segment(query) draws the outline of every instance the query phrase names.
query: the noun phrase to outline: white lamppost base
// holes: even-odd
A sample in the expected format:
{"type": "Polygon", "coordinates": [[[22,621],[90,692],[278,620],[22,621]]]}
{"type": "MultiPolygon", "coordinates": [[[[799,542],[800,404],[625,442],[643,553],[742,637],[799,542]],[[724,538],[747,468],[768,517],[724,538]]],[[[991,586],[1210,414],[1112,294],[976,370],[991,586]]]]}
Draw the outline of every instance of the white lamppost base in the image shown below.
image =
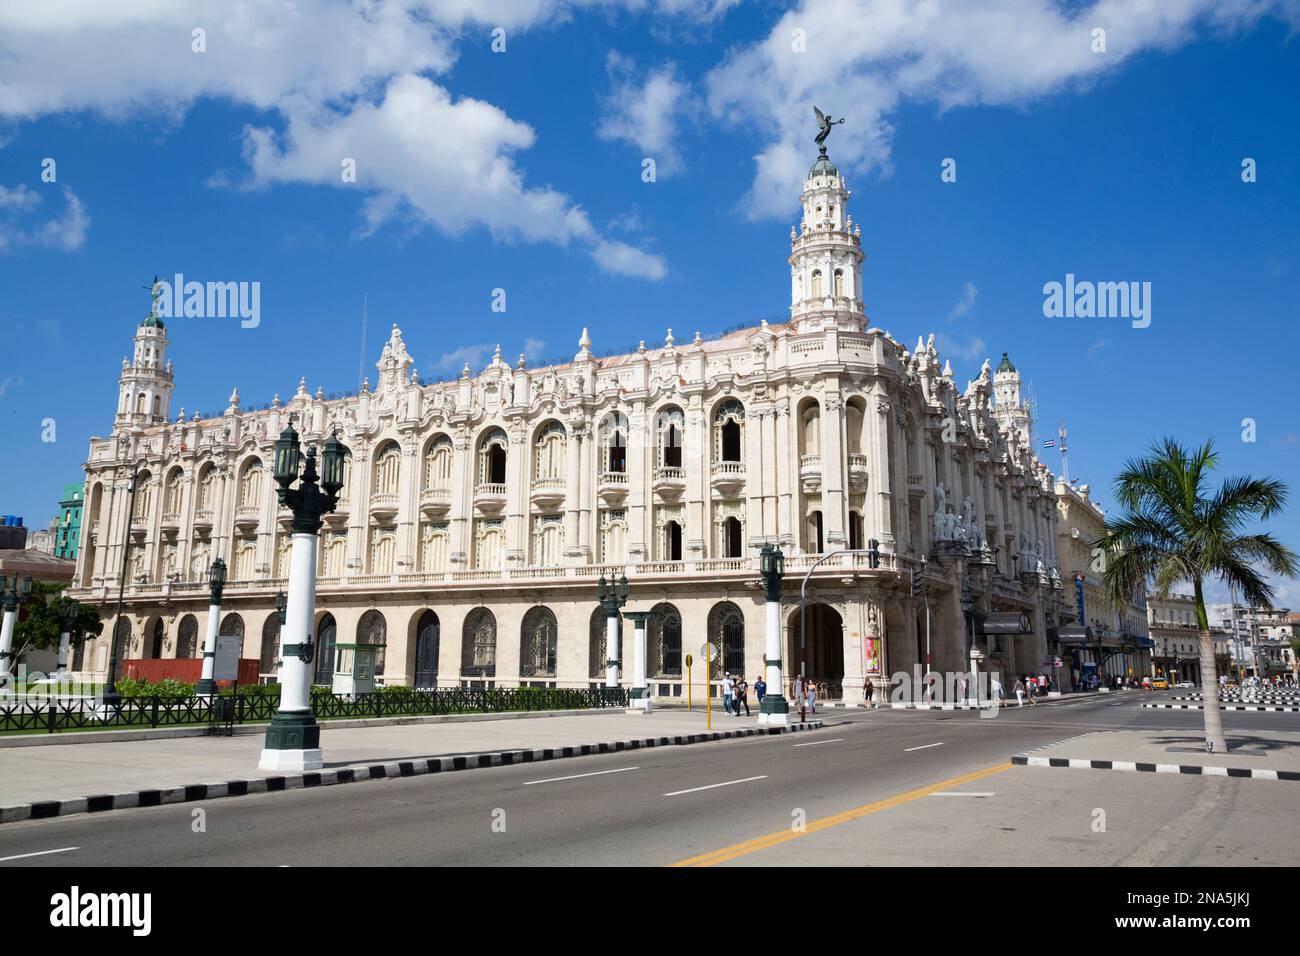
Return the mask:
{"type": "Polygon", "coordinates": [[[629,700],[627,712],[635,712],[648,714],[653,710],[651,697],[642,697],[640,698],[633,698],[629,700]]]}
{"type": "Polygon", "coordinates": [[[304,771],[320,769],[323,765],[322,749],[268,749],[262,751],[258,766],[261,770],[284,771],[304,771]]]}
{"type": "Polygon", "coordinates": [[[757,718],[758,725],[786,726],[790,726],[790,716],[789,712],[775,713],[768,713],[760,712],[757,718]]]}

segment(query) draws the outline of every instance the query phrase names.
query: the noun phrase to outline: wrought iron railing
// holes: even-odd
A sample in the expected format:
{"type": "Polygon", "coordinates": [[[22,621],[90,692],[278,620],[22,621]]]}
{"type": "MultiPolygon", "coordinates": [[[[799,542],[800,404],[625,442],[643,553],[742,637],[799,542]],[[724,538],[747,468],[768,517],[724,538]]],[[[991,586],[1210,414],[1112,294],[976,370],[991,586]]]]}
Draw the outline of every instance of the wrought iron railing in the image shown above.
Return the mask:
{"type": "MultiPolygon", "coordinates": [[[[320,719],[586,709],[627,707],[629,694],[622,688],[470,688],[394,691],[344,697],[322,692],[310,695],[313,713],[320,719]]],[[[53,733],[67,731],[209,725],[213,719],[214,698],[156,696],[129,698],[111,706],[90,698],[0,701],[0,733],[53,733]]],[[[280,706],[275,695],[240,695],[234,697],[232,721],[239,724],[269,722],[280,706]]],[[[228,718],[223,705],[222,720],[228,718]]]]}

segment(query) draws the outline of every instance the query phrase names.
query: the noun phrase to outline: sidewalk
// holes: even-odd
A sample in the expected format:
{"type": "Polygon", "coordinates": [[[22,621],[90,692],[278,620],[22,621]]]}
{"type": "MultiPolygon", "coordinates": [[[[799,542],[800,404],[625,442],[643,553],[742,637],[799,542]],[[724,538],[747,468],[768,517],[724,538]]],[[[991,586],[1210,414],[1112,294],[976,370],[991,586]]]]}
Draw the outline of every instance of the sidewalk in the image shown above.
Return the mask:
{"type": "MultiPolygon", "coordinates": [[[[715,718],[709,735],[704,713],[655,711],[647,715],[623,712],[532,718],[341,728],[323,724],[321,741],[326,763],[321,772],[291,775],[257,769],[264,738],[262,734],[81,743],[74,746],[53,744],[0,750],[0,822],[92,810],[154,804],[392,776],[465,769],[780,732],[749,718],[715,718]]],[[[786,732],[819,728],[820,720],[786,728],[786,732]]]]}
{"type": "Polygon", "coordinates": [[[1086,733],[1012,758],[1012,762],[1021,766],[1084,769],[1096,769],[1300,781],[1300,731],[1228,732],[1229,751],[1225,754],[1205,752],[1204,734],[1198,731],[1152,730],[1133,730],[1086,733]]]}

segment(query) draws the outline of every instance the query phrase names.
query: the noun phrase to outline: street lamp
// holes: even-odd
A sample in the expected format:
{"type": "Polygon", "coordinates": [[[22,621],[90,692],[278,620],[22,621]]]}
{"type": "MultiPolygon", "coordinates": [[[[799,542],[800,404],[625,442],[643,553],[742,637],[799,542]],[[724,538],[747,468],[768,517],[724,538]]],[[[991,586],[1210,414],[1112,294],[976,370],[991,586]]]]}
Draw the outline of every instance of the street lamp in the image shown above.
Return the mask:
{"type": "Polygon", "coordinates": [[[219,556],[211,564],[209,574],[210,601],[204,647],[201,678],[196,689],[196,694],[200,696],[210,696],[216,693],[214,677],[215,656],[223,591],[227,578],[227,565],[219,556]]]}
{"type": "Polygon", "coordinates": [[[77,615],[77,603],[68,597],[58,597],[57,602],[56,612],[60,630],[60,639],[56,677],[56,681],[61,682],[66,680],[66,671],[71,638],[77,615]]]}
{"type": "Polygon", "coordinates": [[[320,475],[317,471],[317,454],[314,445],[305,455],[305,469],[299,474],[301,459],[299,437],[290,419],[275,444],[273,476],[278,485],[278,501],[292,511],[292,542],[287,602],[283,627],[291,643],[281,643],[280,707],[269,725],[258,768],[266,770],[314,770],[324,765],[320,745],[320,728],[310,707],[311,665],[314,650],[311,635],[315,614],[315,598],[318,539],[324,515],[334,511],[344,482],[344,461],[349,451],[333,432],[324,445],[320,475]]]}
{"type": "Polygon", "coordinates": [[[789,704],[783,693],[783,673],[781,655],[781,623],[780,606],[782,583],[785,569],[783,552],[770,543],[764,543],[759,554],[760,574],[764,584],[766,603],[765,658],[767,691],[760,706],[759,724],[787,725],[789,721],[789,704]]]}
{"type": "Polygon", "coordinates": [[[15,626],[19,607],[29,599],[32,581],[29,575],[20,580],[15,574],[9,581],[6,589],[6,577],[0,573],[0,592],[3,602],[3,622],[0,626],[0,691],[7,687],[11,678],[11,662],[14,656],[12,650],[15,626]]]}
{"type": "Polygon", "coordinates": [[[617,582],[612,578],[607,580],[602,572],[598,582],[598,600],[607,613],[606,647],[606,688],[615,688],[619,686],[619,670],[622,664],[619,652],[619,612],[628,600],[628,583],[625,573],[617,582]]]}

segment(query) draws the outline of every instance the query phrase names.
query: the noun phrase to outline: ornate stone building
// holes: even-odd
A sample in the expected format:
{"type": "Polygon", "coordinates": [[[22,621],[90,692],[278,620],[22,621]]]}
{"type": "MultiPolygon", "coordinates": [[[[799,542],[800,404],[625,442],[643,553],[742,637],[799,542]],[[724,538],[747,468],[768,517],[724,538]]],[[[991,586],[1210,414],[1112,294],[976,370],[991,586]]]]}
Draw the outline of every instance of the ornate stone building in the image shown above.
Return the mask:
{"type": "Polygon", "coordinates": [[[124,363],[115,431],[90,443],[83,542],[74,593],[113,617],[124,537],[131,539],[125,615],[86,656],[86,670],[104,671],[107,636],[117,629],[129,656],[193,656],[207,611],[206,571],[218,555],[230,565],[220,630],[244,636],[244,657],[259,657],[272,680],[277,656],[274,596],[286,586],[289,533],[270,478],[272,444],[290,416],[306,441],[321,442],[335,427],[352,452],[341,504],[322,530],[317,603],[317,683],[329,683],[333,644],[365,640],[384,645],[382,680],[428,687],[472,681],[584,686],[604,680],[604,616],[597,603],[597,578],[626,574],[632,595],[626,610],[651,610],[648,667],[654,694],[683,695],[684,657],[712,638],[724,649],[718,668],[757,676],[764,661],[764,611],[756,551],[774,542],[787,554],[782,652],[788,678],[800,669],[800,579],[826,553],[853,548],[818,565],[808,585],[806,667],[828,696],[859,702],[866,673],[882,691],[888,676],[924,661],[927,601],[934,668],[964,672],[972,639],[990,667],[1007,672],[1040,669],[1060,598],[1053,475],[1032,454],[1029,408],[1019,397],[1019,375],[1007,358],[961,388],[929,337],[911,350],[868,321],[863,307],[861,234],[848,212],[849,189],[823,150],[803,185],[801,221],[790,237],[791,319],[710,338],[694,337],[598,359],[585,329],[571,363],[537,368],[501,359],[449,383],[422,385],[396,326],[379,357],[376,386],[333,401],[301,382],[289,400],[257,412],[242,411],[237,389],[223,415],[204,419],[169,412],[173,382],[163,322],[151,313],[136,333],[135,361],[124,363]],[[126,487],[135,468],[144,478],[130,515],[126,487]]]}

